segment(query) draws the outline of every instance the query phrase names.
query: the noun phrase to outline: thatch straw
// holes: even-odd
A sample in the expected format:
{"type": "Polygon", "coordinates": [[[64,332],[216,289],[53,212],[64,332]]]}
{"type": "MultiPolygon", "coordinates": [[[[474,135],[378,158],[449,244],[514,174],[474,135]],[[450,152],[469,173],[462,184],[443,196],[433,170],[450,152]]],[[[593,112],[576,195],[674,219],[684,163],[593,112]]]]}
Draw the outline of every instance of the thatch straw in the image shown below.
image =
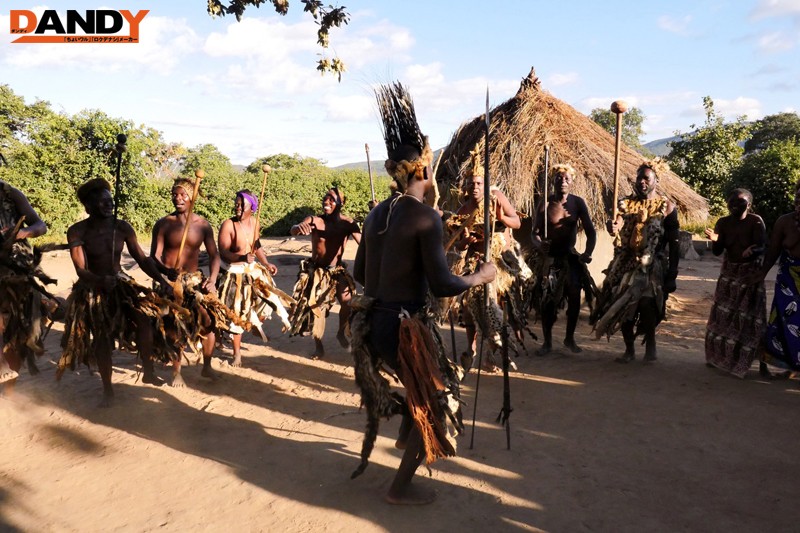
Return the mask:
{"type": "MultiPolygon", "coordinates": [[[[518,210],[533,214],[535,202],[539,202],[544,174],[544,150],[547,144],[550,148],[550,164],[569,163],[577,170],[573,193],[586,199],[594,223],[604,226],[610,215],[613,191],[614,137],[586,116],[542,89],[533,67],[515,96],[491,110],[490,169],[491,180],[502,188],[518,210]]],[[[461,125],[446,148],[436,176],[441,188],[446,191],[444,201],[450,209],[459,202],[455,197],[462,184],[462,176],[470,161],[469,153],[478,145],[483,153],[485,115],[481,115],[461,125]]],[[[682,221],[703,222],[708,218],[708,202],[688,186],[673,171],[661,171],[659,175],[658,191],[673,200],[678,206],[682,221]]],[[[637,169],[647,159],[625,144],[621,147],[619,189],[620,197],[630,194],[637,169]]]]}

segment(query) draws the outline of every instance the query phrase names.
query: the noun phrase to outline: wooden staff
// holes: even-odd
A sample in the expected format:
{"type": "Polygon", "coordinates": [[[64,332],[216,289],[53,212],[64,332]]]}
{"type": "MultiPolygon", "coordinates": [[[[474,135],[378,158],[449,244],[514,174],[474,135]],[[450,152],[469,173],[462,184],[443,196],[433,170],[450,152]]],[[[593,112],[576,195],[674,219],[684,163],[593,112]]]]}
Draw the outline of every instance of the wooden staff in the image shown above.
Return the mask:
{"type": "Polygon", "coordinates": [[[375,194],[373,178],[371,167],[369,147],[367,143],[365,143],[365,148],[368,166],[369,182],[370,182],[371,196],[372,204],[375,205],[375,194]]]}
{"type": "Polygon", "coordinates": [[[257,243],[260,237],[260,212],[264,201],[265,189],[268,175],[271,171],[270,165],[265,163],[262,166],[263,175],[261,192],[255,218],[255,229],[254,238],[251,249],[254,254],[255,252],[257,243]]]}
{"type": "Polygon", "coordinates": [[[628,109],[626,102],[618,100],[611,103],[611,111],[616,114],[616,132],[615,149],[614,172],[614,183],[612,205],[613,210],[612,220],[612,224],[615,222],[618,214],[618,194],[619,172],[620,151],[621,145],[622,121],[622,116],[628,109]]]}
{"type": "Polygon", "coordinates": [[[543,232],[544,240],[548,239],[547,238],[548,218],[548,207],[549,189],[548,185],[549,167],[550,169],[549,160],[549,154],[550,150],[549,146],[545,146],[545,159],[544,166],[545,164],[544,187],[544,196],[543,200],[544,204],[544,223],[543,232]]]}
{"type": "Polygon", "coordinates": [[[182,255],[189,230],[191,217],[199,194],[201,180],[204,178],[204,171],[201,169],[196,169],[195,174],[196,180],[194,184],[192,195],[192,202],[188,211],[186,220],[182,235],[178,253],[175,261],[174,270],[179,271],[182,255]]]}
{"type": "Polygon", "coordinates": [[[438,184],[436,177],[438,170],[445,149],[441,149],[439,154],[437,158],[436,162],[433,168],[432,185],[432,189],[429,195],[425,199],[425,203],[436,209],[438,205],[441,196],[439,191],[438,184]]]}
{"type": "Polygon", "coordinates": [[[117,135],[117,144],[115,148],[117,159],[115,178],[114,207],[113,214],[112,245],[111,251],[112,257],[112,264],[114,264],[116,249],[116,234],[118,215],[119,198],[121,193],[121,167],[122,155],[126,149],[127,136],[121,133],[117,135]]]}

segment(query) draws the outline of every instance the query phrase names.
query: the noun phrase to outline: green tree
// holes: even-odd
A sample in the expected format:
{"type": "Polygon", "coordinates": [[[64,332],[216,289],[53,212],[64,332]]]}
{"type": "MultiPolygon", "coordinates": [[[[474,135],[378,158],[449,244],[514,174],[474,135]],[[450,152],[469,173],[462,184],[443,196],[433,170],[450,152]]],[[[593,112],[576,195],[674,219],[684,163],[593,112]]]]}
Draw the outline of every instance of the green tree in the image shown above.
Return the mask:
{"type": "Polygon", "coordinates": [[[748,137],[750,129],[744,116],[738,117],[735,122],[726,124],[723,117],[715,112],[712,98],[708,96],[702,98],[706,116],[705,126],[698,128],[694,124],[690,127],[697,130],[690,133],[675,132],[681,139],[670,143],[671,151],[666,158],[672,169],[697,191],[708,199],[711,212],[714,216],[726,213],[726,202],[725,195],[729,187],[731,175],[741,164],[743,149],[740,144],[748,137]]]}
{"type": "Polygon", "coordinates": [[[764,149],[769,142],[776,140],[794,140],[800,143],[800,116],[796,113],[785,112],[767,116],[755,123],[752,130],[752,136],[746,142],[744,146],[745,153],[748,154],[754,151],[764,149]]]}
{"type": "MultiPolygon", "coordinates": [[[[323,49],[327,49],[329,45],[329,33],[331,28],[346,25],[349,21],[349,15],[345,10],[345,6],[337,7],[326,5],[320,0],[300,0],[304,7],[304,12],[310,13],[318,27],[317,36],[317,42],[323,49]]],[[[245,10],[249,7],[257,8],[266,3],[271,3],[277,13],[283,16],[288,14],[289,0],[226,0],[227,6],[220,0],[207,0],[207,11],[212,16],[224,16],[228,14],[236,15],[237,21],[241,21],[245,10]]],[[[345,65],[335,54],[333,58],[324,57],[317,62],[317,70],[324,74],[329,72],[337,75],[340,82],[342,75],[346,69],[345,65]]]]}
{"type": "Polygon", "coordinates": [[[740,167],[733,173],[732,186],[749,189],[754,197],[754,211],[763,217],[768,228],[770,229],[779,216],[794,209],[794,199],[796,186],[800,180],[800,144],[791,139],[772,141],[764,148],[747,156],[740,167]]]}
{"type": "MultiPolygon", "coordinates": [[[[621,136],[624,143],[645,155],[649,156],[653,155],[641,144],[641,138],[645,133],[642,126],[646,116],[639,107],[632,107],[623,115],[622,124],[622,132],[621,136]]],[[[616,136],[616,114],[609,109],[597,108],[591,110],[589,118],[611,134],[616,136]]]]}
{"type": "Polygon", "coordinates": [[[232,216],[236,191],[246,188],[252,188],[252,183],[248,182],[243,174],[232,165],[228,157],[221,153],[215,145],[205,144],[188,150],[186,157],[182,174],[194,180],[195,170],[203,169],[205,176],[201,183],[200,199],[195,203],[195,212],[206,218],[214,228],[218,229],[224,220],[232,216]]]}

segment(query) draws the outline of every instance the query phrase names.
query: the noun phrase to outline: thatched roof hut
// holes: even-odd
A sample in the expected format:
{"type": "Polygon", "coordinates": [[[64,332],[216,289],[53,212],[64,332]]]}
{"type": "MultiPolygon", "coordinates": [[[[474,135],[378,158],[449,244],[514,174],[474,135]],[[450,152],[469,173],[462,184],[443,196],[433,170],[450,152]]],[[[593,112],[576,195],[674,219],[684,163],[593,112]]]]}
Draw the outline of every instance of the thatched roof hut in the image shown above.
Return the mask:
{"type": "MultiPolygon", "coordinates": [[[[585,199],[595,222],[603,227],[610,213],[612,200],[615,138],[585,115],[543,90],[533,68],[515,96],[491,110],[490,154],[490,172],[492,183],[499,184],[518,210],[531,213],[540,196],[543,183],[545,146],[550,146],[550,164],[569,163],[575,168],[578,177],[572,191],[585,199]]],[[[436,176],[446,206],[451,207],[457,204],[456,194],[462,182],[462,176],[470,161],[470,152],[479,144],[483,152],[485,115],[481,115],[461,125],[444,151],[436,176]]],[[[706,200],[694,191],[673,171],[660,171],[658,190],[672,199],[678,205],[682,221],[703,222],[708,218],[708,206],[706,200]]],[[[624,144],[621,148],[619,190],[620,197],[630,194],[637,169],[647,158],[624,144]]]]}

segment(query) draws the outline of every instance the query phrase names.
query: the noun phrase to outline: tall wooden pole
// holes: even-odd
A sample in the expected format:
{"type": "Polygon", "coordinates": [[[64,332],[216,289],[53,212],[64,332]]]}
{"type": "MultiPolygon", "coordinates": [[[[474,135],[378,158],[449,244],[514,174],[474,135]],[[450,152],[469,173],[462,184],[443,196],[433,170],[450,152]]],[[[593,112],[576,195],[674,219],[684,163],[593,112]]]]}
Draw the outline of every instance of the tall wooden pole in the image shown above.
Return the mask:
{"type": "Polygon", "coordinates": [[[615,222],[618,214],[618,199],[619,177],[619,169],[621,142],[622,124],[622,116],[628,109],[626,102],[618,100],[611,104],[611,111],[616,114],[616,133],[615,148],[614,171],[614,183],[612,205],[612,223],[615,222]]]}

